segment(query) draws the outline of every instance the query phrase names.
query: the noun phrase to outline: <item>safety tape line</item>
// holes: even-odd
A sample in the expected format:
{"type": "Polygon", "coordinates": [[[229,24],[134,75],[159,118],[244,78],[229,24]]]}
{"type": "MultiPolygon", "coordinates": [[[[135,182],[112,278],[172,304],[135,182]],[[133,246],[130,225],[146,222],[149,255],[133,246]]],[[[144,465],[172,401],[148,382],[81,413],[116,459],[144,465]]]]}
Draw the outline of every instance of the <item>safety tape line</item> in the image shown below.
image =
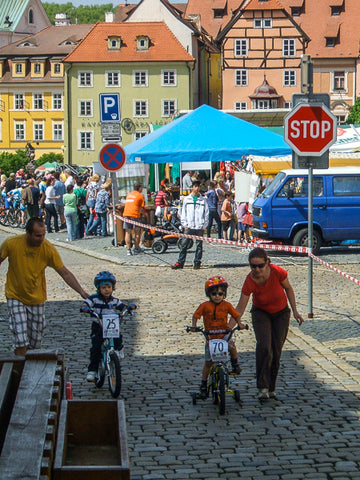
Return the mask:
{"type": "Polygon", "coordinates": [[[343,272],[337,268],[319,258],[312,253],[309,253],[309,255],[312,259],[339,274],[349,280],[358,285],[360,285],[360,280],[359,280],[352,276],[344,272],[343,272]]]}

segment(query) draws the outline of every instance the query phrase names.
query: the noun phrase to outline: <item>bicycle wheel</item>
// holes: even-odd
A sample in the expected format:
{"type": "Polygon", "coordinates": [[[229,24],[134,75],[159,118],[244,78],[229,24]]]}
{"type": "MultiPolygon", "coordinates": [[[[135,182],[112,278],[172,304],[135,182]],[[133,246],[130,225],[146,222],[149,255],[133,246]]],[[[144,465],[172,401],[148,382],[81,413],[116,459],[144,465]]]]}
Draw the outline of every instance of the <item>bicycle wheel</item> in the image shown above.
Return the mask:
{"type": "Polygon", "coordinates": [[[95,384],[97,388],[101,388],[103,386],[105,379],[106,368],[104,358],[102,357],[99,363],[97,375],[95,379],[95,384]]]}
{"type": "Polygon", "coordinates": [[[121,388],[121,368],[119,359],[115,351],[111,351],[109,355],[110,359],[109,364],[109,375],[108,379],[110,392],[113,398],[117,398],[119,396],[121,388]]]}
{"type": "Polygon", "coordinates": [[[8,218],[7,209],[6,211],[3,207],[0,212],[0,224],[4,226],[7,226],[9,222],[8,223],[8,218]]]}
{"type": "Polygon", "coordinates": [[[8,219],[10,226],[15,227],[15,228],[20,226],[21,222],[21,212],[20,210],[16,210],[12,208],[11,207],[8,211],[8,219]]]}
{"type": "Polygon", "coordinates": [[[219,414],[222,415],[225,413],[225,373],[223,368],[219,368],[218,371],[218,398],[219,410],[219,414]]]}

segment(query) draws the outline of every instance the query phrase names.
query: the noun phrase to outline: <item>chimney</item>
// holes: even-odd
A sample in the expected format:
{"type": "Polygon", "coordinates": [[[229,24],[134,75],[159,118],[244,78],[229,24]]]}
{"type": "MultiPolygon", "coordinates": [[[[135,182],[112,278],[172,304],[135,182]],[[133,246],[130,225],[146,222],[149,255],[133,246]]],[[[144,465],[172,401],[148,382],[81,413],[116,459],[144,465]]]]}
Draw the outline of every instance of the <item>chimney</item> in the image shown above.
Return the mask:
{"type": "Polygon", "coordinates": [[[105,12],[105,22],[108,23],[113,23],[114,21],[114,13],[112,12],[105,12]]]}
{"type": "Polygon", "coordinates": [[[66,13],[57,13],[55,16],[55,26],[60,26],[69,25],[71,24],[71,20],[66,13]]]}

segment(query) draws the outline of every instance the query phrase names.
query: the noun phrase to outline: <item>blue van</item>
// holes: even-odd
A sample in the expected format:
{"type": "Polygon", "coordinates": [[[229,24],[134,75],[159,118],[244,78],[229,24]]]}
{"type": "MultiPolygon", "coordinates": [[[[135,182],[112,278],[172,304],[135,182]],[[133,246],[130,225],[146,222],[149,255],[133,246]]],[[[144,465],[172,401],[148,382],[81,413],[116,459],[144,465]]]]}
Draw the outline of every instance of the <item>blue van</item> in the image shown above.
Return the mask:
{"type": "MultiPolygon", "coordinates": [[[[321,246],[329,245],[347,240],[360,240],[360,167],[336,167],[323,170],[313,170],[313,253],[318,253],[321,246]]],[[[252,229],[253,236],[263,239],[269,239],[299,246],[308,246],[308,170],[296,169],[280,171],[273,181],[254,202],[252,210],[254,227],[252,229]]]]}

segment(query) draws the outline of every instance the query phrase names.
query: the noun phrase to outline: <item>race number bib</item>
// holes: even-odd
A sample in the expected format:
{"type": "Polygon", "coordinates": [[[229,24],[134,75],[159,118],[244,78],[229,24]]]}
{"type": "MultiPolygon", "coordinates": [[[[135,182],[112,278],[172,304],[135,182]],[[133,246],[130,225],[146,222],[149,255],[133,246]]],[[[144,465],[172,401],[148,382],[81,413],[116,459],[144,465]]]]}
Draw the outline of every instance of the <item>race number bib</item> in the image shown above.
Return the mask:
{"type": "Polygon", "coordinates": [[[217,361],[226,361],[228,358],[228,343],[226,340],[220,339],[212,339],[214,340],[209,340],[209,348],[210,354],[212,361],[216,362],[217,361]]]}
{"type": "Polygon", "coordinates": [[[106,314],[102,316],[103,330],[103,338],[119,338],[120,334],[120,324],[119,315],[115,314],[106,314]]]}

